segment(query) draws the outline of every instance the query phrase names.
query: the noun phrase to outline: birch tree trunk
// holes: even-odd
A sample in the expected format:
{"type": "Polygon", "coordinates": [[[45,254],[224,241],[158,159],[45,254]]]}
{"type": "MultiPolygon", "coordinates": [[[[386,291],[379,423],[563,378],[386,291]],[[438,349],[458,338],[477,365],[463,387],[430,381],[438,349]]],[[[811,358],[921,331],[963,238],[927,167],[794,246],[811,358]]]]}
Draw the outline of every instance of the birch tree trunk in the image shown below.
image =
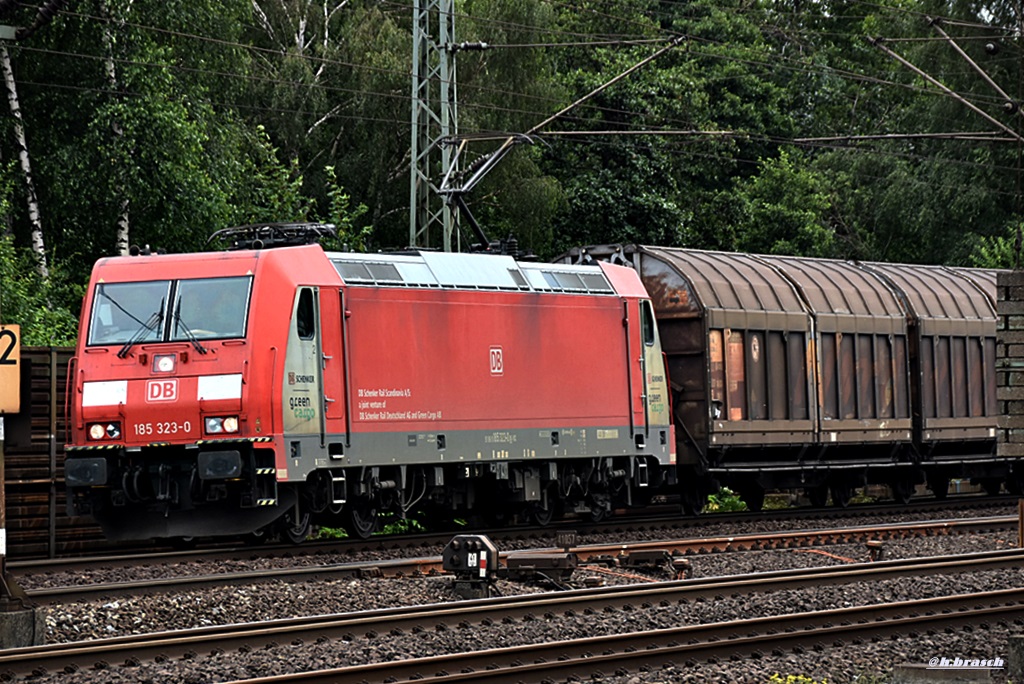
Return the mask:
{"type": "MultiPolygon", "coordinates": [[[[318,46],[323,54],[328,54],[332,39],[330,32],[332,19],[349,4],[349,0],[251,0],[257,24],[266,34],[269,41],[279,47],[284,55],[291,53],[303,57],[310,55],[318,46]]],[[[305,129],[308,136],[339,112],[342,105],[336,105],[305,129]]],[[[313,85],[321,82],[328,64],[328,60],[321,60],[311,75],[313,85]]],[[[275,68],[271,67],[267,70],[272,72],[275,68]]],[[[270,65],[271,61],[267,59],[266,64],[270,65]]]]}
{"type": "MultiPolygon", "coordinates": [[[[120,91],[114,57],[114,41],[112,31],[113,19],[110,14],[106,0],[100,0],[99,5],[100,15],[103,19],[101,34],[104,51],[104,61],[105,73],[108,85],[114,97],[120,97],[120,91]]],[[[128,256],[130,245],[130,217],[129,208],[130,202],[125,186],[123,169],[115,169],[117,180],[115,187],[115,193],[120,198],[117,225],[116,248],[122,256],[128,256]]],[[[115,148],[123,138],[124,133],[120,121],[115,119],[111,125],[115,148]]]]}
{"type": "Polygon", "coordinates": [[[38,202],[31,169],[30,157],[18,97],[16,83],[6,43],[0,43],[0,56],[8,97],[9,105],[14,122],[16,145],[26,187],[29,220],[31,227],[31,247],[36,260],[37,271],[44,280],[48,280],[49,275],[45,250],[44,237],[38,202]]]}

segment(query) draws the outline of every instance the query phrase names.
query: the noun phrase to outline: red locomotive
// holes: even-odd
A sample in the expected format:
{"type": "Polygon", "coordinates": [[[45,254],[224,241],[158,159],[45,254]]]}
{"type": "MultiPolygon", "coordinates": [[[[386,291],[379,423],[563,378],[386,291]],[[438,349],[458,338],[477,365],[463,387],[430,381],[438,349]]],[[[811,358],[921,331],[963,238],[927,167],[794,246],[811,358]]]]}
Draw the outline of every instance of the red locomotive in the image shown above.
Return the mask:
{"type": "Polygon", "coordinates": [[[92,515],[112,539],[263,534],[273,530],[297,542],[306,537],[312,519],[344,525],[352,535],[367,536],[376,529],[379,515],[405,516],[422,511],[428,520],[475,514],[496,518],[519,512],[544,523],[567,508],[601,518],[618,505],[644,505],[659,486],[674,482],[675,444],[667,371],[650,300],[635,270],[621,266],[524,263],[507,256],[439,253],[377,254],[332,253],[311,244],[266,249],[106,258],[96,263],[83,307],[79,343],[69,373],[69,435],[65,468],[71,514],[92,515]]]}

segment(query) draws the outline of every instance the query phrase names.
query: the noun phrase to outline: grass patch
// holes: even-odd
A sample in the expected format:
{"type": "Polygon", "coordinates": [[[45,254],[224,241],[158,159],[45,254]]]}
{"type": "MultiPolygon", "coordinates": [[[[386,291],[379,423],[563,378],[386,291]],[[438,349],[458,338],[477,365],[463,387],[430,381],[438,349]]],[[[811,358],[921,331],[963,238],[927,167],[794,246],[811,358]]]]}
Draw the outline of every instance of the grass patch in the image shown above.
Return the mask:
{"type": "Polygon", "coordinates": [[[704,513],[715,512],[731,512],[744,511],[748,510],[746,503],[732,490],[724,486],[716,493],[709,495],[706,503],[703,509],[704,513]]]}
{"type": "Polygon", "coordinates": [[[766,494],[763,506],[763,510],[783,510],[791,507],[791,495],[787,493],[774,493],[770,494],[766,494]]]}

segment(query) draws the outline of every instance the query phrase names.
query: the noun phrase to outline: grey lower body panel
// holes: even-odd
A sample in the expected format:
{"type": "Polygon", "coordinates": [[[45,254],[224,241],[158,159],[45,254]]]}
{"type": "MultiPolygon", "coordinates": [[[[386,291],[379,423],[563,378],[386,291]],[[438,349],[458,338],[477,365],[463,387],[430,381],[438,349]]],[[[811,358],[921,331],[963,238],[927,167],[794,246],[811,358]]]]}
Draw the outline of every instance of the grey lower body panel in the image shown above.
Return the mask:
{"type": "Polygon", "coordinates": [[[288,456],[288,480],[304,479],[313,470],[325,468],[380,467],[411,465],[450,465],[499,462],[527,462],[636,456],[646,456],[665,466],[670,465],[670,432],[668,426],[632,431],[628,425],[585,428],[545,428],[497,430],[465,430],[442,432],[386,432],[331,435],[322,440],[319,435],[286,435],[284,439],[288,456]]]}

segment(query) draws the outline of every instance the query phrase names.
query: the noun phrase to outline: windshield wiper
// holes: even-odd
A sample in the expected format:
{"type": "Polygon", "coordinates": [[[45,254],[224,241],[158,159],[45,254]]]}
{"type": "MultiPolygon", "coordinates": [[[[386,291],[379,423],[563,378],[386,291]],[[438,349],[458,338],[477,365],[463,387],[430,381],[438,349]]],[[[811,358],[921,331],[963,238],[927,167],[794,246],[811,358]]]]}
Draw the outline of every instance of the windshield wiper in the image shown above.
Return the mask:
{"type": "Polygon", "coordinates": [[[161,325],[164,316],[163,312],[165,299],[161,299],[160,308],[150,316],[148,320],[125,345],[121,348],[117,354],[117,358],[125,358],[132,347],[161,325]]]}
{"type": "Polygon", "coordinates": [[[186,323],[182,319],[180,314],[181,300],[179,296],[175,309],[173,318],[175,325],[175,335],[180,330],[192,345],[198,354],[206,354],[208,351],[199,341],[186,323]]]}

